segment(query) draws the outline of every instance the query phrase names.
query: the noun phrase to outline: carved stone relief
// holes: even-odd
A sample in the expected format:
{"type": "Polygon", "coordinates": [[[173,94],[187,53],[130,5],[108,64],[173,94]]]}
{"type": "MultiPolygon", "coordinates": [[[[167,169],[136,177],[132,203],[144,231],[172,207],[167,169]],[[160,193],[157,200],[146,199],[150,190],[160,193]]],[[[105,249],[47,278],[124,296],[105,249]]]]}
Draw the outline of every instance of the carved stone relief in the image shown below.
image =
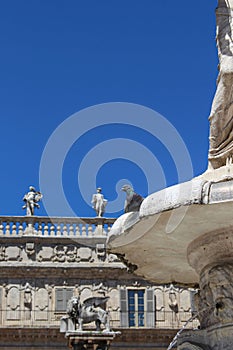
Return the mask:
{"type": "Polygon", "coordinates": [[[19,288],[15,286],[12,286],[6,289],[7,295],[7,320],[19,320],[20,318],[20,292],[19,288]]]}
{"type": "Polygon", "coordinates": [[[65,262],[66,258],[66,248],[68,248],[61,245],[58,246],[55,246],[54,249],[54,255],[52,259],[53,261],[64,262],[65,262]]]}
{"type": "Polygon", "coordinates": [[[106,256],[106,251],[105,244],[96,244],[96,252],[98,260],[103,261],[105,260],[106,256]]]}
{"type": "Polygon", "coordinates": [[[52,260],[54,256],[54,252],[53,247],[49,246],[42,246],[37,256],[37,261],[50,261],[52,260]]]}
{"type": "Polygon", "coordinates": [[[96,244],[96,246],[92,248],[84,246],[77,246],[73,244],[65,245],[61,244],[53,245],[44,245],[38,244],[37,246],[35,242],[27,242],[23,245],[18,246],[16,245],[8,245],[4,244],[0,245],[0,263],[6,261],[27,261],[50,262],[68,263],[81,262],[106,262],[110,263],[119,262],[119,259],[116,255],[112,254],[107,255],[106,252],[105,244],[96,244]]]}
{"type": "Polygon", "coordinates": [[[77,260],[80,261],[93,261],[92,258],[92,250],[90,248],[86,247],[81,247],[78,249],[77,260]]]}
{"type": "Polygon", "coordinates": [[[33,256],[35,253],[35,244],[32,242],[27,242],[25,246],[25,251],[28,256],[29,257],[33,256]]]}
{"type": "Polygon", "coordinates": [[[6,260],[5,246],[0,246],[0,261],[2,261],[6,260]]]}
{"type": "Polygon", "coordinates": [[[34,290],[34,288],[27,282],[23,288],[21,289],[23,289],[24,305],[24,314],[25,320],[29,320],[31,319],[32,303],[32,294],[34,290]]]}
{"type": "Polygon", "coordinates": [[[119,291],[117,288],[113,288],[113,290],[112,288],[108,294],[110,298],[109,297],[108,304],[108,308],[109,310],[114,312],[114,311],[118,311],[120,308],[119,291]]]}
{"type": "Polygon", "coordinates": [[[9,246],[5,248],[5,260],[10,261],[18,261],[22,260],[21,253],[21,248],[17,246],[9,246]]]}
{"type": "Polygon", "coordinates": [[[191,311],[190,302],[190,291],[185,289],[182,289],[179,294],[179,305],[180,317],[180,321],[187,321],[190,316],[189,312],[191,311]]]}
{"type": "Polygon", "coordinates": [[[233,264],[224,264],[226,265],[212,267],[211,269],[204,272],[201,277],[200,284],[200,290],[196,298],[197,309],[199,313],[199,317],[201,328],[206,328],[212,325],[232,322],[233,316],[233,264]]]}
{"type": "Polygon", "coordinates": [[[40,288],[36,291],[35,296],[35,311],[36,309],[35,315],[36,320],[48,320],[49,299],[49,295],[48,290],[47,290],[44,288],[40,288]]]}
{"type": "Polygon", "coordinates": [[[68,245],[70,246],[67,246],[66,254],[66,258],[67,262],[75,262],[77,258],[77,247],[73,245],[68,245]]]}
{"type": "Polygon", "coordinates": [[[156,311],[157,315],[156,316],[158,321],[165,321],[165,304],[164,291],[162,287],[157,287],[159,288],[155,288],[156,304],[156,311]]]}

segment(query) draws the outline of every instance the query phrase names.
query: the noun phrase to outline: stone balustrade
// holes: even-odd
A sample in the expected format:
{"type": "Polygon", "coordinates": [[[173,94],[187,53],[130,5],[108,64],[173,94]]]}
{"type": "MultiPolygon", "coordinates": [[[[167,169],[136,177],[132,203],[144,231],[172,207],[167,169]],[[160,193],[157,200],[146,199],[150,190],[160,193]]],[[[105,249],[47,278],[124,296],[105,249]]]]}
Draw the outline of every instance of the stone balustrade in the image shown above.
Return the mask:
{"type": "Polygon", "coordinates": [[[88,218],[80,218],[76,217],[72,218],[56,217],[28,216],[0,216],[0,237],[5,236],[9,236],[11,237],[16,236],[31,235],[46,236],[50,237],[54,236],[69,237],[80,237],[103,236],[107,236],[116,218],[104,218],[100,217],[88,218]]]}

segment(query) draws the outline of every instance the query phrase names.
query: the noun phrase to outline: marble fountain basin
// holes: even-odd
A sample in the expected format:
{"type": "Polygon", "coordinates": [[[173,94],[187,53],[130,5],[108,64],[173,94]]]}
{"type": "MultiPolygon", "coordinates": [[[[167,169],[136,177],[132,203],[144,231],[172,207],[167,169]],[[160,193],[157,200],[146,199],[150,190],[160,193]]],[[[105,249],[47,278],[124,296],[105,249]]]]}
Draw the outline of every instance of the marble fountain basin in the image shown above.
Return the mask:
{"type": "Polygon", "coordinates": [[[219,232],[225,233],[224,240],[228,239],[233,248],[233,183],[232,168],[224,167],[218,171],[208,172],[187,182],[172,186],[150,195],[144,199],[139,212],[126,213],[117,219],[110,232],[107,243],[107,248],[110,252],[119,255],[122,259],[135,274],[156,284],[165,284],[172,283],[190,287],[197,286],[202,267],[211,262],[222,258],[221,253],[226,260],[226,250],[218,248],[222,243],[218,241],[219,232]],[[208,261],[205,261],[205,249],[208,249],[208,261]],[[213,255],[211,259],[211,251],[213,244],[217,246],[213,250],[213,255]],[[198,249],[192,249],[197,245],[198,249]]]}

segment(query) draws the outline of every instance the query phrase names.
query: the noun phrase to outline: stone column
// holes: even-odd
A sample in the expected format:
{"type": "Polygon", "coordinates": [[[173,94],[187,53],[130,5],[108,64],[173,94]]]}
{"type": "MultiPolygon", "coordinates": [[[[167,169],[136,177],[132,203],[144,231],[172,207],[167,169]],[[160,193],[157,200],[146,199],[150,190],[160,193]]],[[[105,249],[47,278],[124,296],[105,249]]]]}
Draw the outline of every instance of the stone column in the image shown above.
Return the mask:
{"type": "Polygon", "coordinates": [[[198,238],[191,243],[188,248],[188,259],[190,264],[200,276],[200,289],[196,296],[196,304],[199,315],[198,316],[200,323],[200,330],[191,331],[183,333],[179,338],[178,347],[179,350],[203,349],[216,350],[232,350],[233,344],[233,256],[232,252],[233,246],[233,227],[228,229],[219,230],[215,232],[210,232],[198,238]]]}

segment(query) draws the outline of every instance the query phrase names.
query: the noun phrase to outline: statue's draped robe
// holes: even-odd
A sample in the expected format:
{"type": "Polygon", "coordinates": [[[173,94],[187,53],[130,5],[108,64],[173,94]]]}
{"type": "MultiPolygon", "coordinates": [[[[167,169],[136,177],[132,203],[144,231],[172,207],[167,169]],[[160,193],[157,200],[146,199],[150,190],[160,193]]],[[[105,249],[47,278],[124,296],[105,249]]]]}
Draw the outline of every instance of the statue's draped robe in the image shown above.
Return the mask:
{"type": "Polygon", "coordinates": [[[209,163],[210,167],[215,169],[225,165],[227,162],[231,162],[231,157],[233,157],[233,0],[220,0],[216,11],[217,33],[216,37],[218,50],[219,62],[219,74],[217,84],[217,90],[214,98],[210,115],[210,134],[209,157],[209,163]]]}

